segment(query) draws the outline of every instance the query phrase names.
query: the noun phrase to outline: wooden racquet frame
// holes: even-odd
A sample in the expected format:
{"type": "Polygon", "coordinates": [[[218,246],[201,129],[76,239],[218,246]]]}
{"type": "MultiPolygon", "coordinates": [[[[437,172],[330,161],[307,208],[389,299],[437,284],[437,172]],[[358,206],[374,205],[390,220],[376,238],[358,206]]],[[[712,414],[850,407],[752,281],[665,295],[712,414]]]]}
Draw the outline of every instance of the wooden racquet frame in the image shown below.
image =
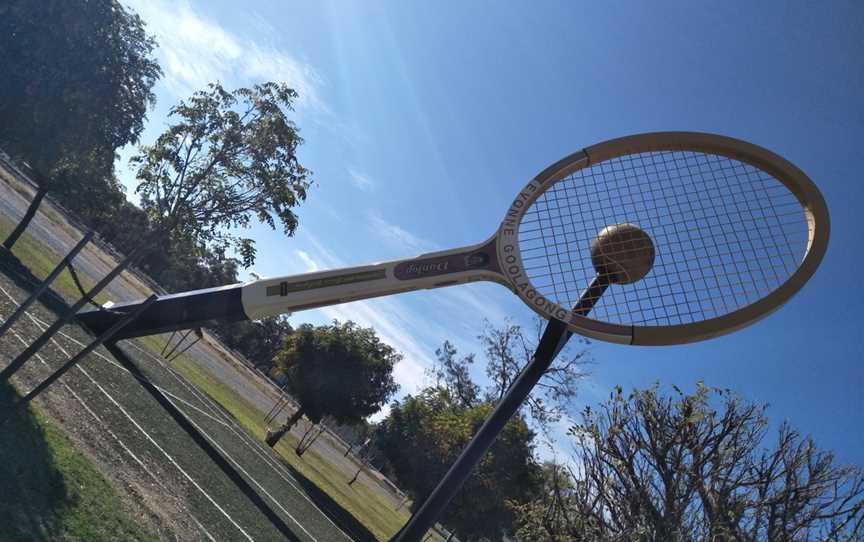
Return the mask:
{"type": "MultiPolygon", "coordinates": [[[[258,280],[242,284],[164,296],[124,332],[127,337],[198,326],[211,319],[236,320],[251,319],[416,290],[445,287],[480,280],[496,282],[507,287],[542,317],[563,320],[571,331],[593,338],[617,343],[643,345],[677,344],[702,340],[728,333],[750,324],[771,313],[791,298],[811,277],[824,256],[829,239],[829,219],[826,205],[817,187],[802,171],[781,157],[758,146],[728,137],[695,132],[664,132],[636,135],[607,141],[574,153],[546,168],[523,187],[512,201],[498,230],[484,242],[475,245],[377,264],[258,280]],[[692,151],[724,156],[752,165],[770,174],[785,186],[800,203],[809,231],[806,253],[796,270],[781,285],[759,300],[722,316],[696,322],[663,326],[638,326],[609,323],[581,316],[542,295],[527,278],[519,248],[519,225],[527,209],[552,185],[576,171],[620,156],[655,151],[692,151]]],[[[111,311],[92,311],[80,314],[79,318],[93,329],[105,328],[122,313],[133,310],[137,303],[112,306],[111,311]]]]}

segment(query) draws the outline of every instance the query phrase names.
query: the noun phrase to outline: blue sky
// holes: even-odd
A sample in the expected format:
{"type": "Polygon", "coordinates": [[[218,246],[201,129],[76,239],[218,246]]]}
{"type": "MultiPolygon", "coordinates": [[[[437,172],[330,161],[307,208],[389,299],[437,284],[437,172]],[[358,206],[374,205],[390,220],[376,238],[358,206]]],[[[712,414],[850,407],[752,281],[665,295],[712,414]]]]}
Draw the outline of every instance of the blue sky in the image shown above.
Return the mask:
{"type": "MultiPolygon", "coordinates": [[[[250,233],[258,242],[257,274],[274,276],[391,259],[479,242],[494,232],[513,194],[546,165],[595,142],[633,133],[661,130],[708,131],[745,139],[782,154],[808,173],[822,189],[832,215],[832,238],[827,257],[813,280],[783,310],[739,333],[695,345],[660,348],[642,348],[593,343],[594,373],[582,386],[579,404],[595,404],[615,385],[644,387],[656,382],[692,390],[697,381],[734,390],[755,401],[770,403],[769,418],[788,421],[844,460],[864,465],[864,340],[862,336],[862,220],[861,143],[864,139],[864,4],[840,1],[809,5],[802,2],[521,2],[223,2],[139,0],[130,2],[160,41],[159,57],[165,71],[142,143],[149,143],[164,129],[169,106],[215,79],[230,87],[268,80],[286,81],[300,92],[296,120],[306,141],[299,155],[317,181],[299,212],[301,225],[294,239],[258,226],[250,233]]],[[[395,374],[406,393],[418,388],[436,347],[446,339],[475,352],[482,320],[529,322],[532,312],[500,285],[477,284],[415,293],[295,314],[292,322],[352,319],[373,328],[406,356],[395,374]]],[[[121,177],[131,186],[133,176],[121,165],[121,177]]]]}

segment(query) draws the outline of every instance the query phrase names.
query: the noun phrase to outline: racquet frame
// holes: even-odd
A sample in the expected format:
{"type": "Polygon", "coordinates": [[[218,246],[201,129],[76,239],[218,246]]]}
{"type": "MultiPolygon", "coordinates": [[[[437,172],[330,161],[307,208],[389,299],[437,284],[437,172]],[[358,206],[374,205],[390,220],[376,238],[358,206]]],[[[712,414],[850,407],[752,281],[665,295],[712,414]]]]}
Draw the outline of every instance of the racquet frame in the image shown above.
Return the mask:
{"type": "MultiPolygon", "coordinates": [[[[134,336],[197,326],[210,319],[237,320],[259,318],[415,290],[437,288],[477,281],[492,281],[506,286],[542,317],[563,320],[571,331],[593,338],[616,343],[644,345],[677,344],[702,340],[728,333],[757,321],[783,305],[809,280],[822,260],[828,244],[829,222],[827,207],[818,189],[802,171],[781,157],[761,147],[734,138],[695,132],[659,132],[625,137],[598,144],[572,154],[543,170],[522,188],[511,202],[497,231],[484,242],[470,246],[426,254],[413,258],[348,268],[257,280],[241,284],[164,296],[157,301],[140,323],[133,323],[124,336],[134,336]],[[619,156],[654,151],[693,151],[725,156],[754,166],[768,173],[784,185],[798,200],[808,224],[809,235],[806,252],[798,268],[778,287],[760,300],[721,316],[697,322],[664,326],[631,326],[593,320],[561,306],[541,294],[527,278],[519,249],[519,224],[527,209],[553,184],[578,170],[619,156]]],[[[78,315],[89,327],[104,328],[122,312],[133,310],[137,303],[114,305],[111,311],[92,311],[78,315]]]]}

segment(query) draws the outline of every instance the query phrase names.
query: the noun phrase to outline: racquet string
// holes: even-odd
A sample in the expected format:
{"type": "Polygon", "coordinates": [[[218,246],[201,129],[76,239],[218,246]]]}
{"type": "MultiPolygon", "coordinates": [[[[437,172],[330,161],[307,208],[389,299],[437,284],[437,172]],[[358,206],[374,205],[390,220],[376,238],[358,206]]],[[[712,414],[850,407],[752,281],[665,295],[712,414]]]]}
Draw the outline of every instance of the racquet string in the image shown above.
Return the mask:
{"type": "MultiPolygon", "coordinates": [[[[642,279],[631,284],[612,284],[594,306],[591,318],[621,325],[681,325],[725,315],[765,297],[793,274],[805,256],[811,231],[800,202],[780,181],[755,166],[723,156],[689,151],[663,151],[625,155],[584,168],[554,183],[528,208],[519,226],[519,244],[525,272],[533,286],[544,296],[566,308],[572,307],[596,273],[589,252],[592,240],[604,227],[628,222],[647,232],[656,247],[653,269],[642,279]]],[[[634,246],[626,240],[611,249],[623,255],[634,246]]]]}

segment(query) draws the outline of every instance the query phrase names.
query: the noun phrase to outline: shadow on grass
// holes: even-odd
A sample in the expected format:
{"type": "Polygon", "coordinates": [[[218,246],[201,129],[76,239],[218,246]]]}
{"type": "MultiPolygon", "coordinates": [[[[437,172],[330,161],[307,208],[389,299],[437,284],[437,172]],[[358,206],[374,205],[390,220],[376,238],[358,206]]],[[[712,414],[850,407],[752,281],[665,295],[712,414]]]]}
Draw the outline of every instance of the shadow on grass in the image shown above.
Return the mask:
{"type": "Polygon", "coordinates": [[[343,508],[325,492],[319,488],[286,461],[280,458],[281,463],[291,472],[293,478],[299,482],[307,496],[341,529],[345,532],[356,542],[378,542],[376,537],[361,523],[351,514],[343,508]]]}
{"type": "MultiPolygon", "coordinates": [[[[0,246],[0,271],[8,278],[14,282],[17,287],[27,292],[33,292],[42,281],[39,277],[35,276],[13,253],[0,246]]],[[[65,313],[71,306],[58,294],[50,288],[39,297],[39,302],[47,308],[58,314],[65,313]]]]}
{"type": "MultiPolygon", "coordinates": [[[[0,540],[56,540],[62,536],[62,525],[59,520],[63,515],[64,509],[75,502],[67,492],[62,474],[56,468],[45,434],[30,408],[20,410],[0,428],[0,488],[0,540]]],[[[3,382],[0,386],[0,411],[5,411],[20,397],[10,384],[3,382]]]]}

